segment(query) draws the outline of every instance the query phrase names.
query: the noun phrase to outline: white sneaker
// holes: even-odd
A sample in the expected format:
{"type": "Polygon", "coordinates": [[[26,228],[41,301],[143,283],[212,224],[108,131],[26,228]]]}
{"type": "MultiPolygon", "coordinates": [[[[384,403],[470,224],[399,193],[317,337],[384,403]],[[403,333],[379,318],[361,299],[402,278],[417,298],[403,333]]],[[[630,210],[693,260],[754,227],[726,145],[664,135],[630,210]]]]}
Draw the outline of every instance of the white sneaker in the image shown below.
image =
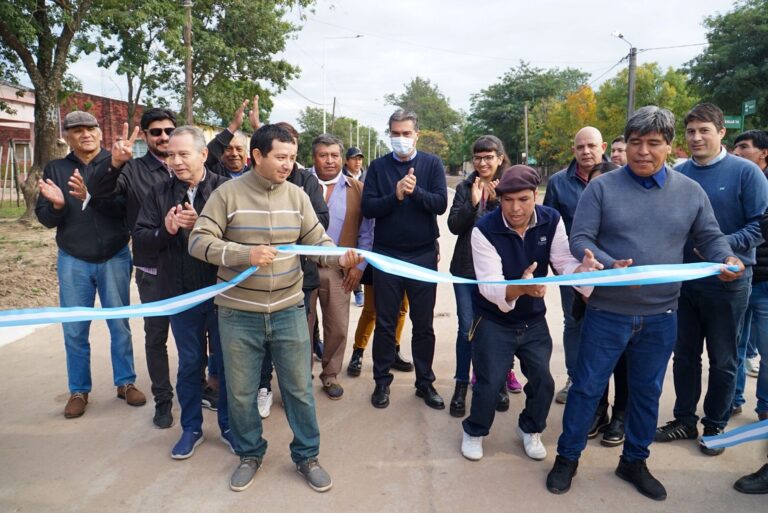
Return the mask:
{"type": "Polygon", "coordinates": [[[546,458],[547,454],[546,448],[544,446],[541,439],[541,433],[525,433],[518,425],[517,432],[523,443],[526,454],[532,459],[537,460],[542,460],[546,458]]]}
{"type": "Polygon", "coordinates": [[[477,437],[471,436],[462,430],[463,436],[461,447],[462,456],[470,460],[477,461],[483,458],[482,437],[477,437]]]}
{"type": "Polygon", "coordinates": [[[745,369],[748,376],[754,377],[758,377],[759,372],[760,358],[759,356],[749,359],[745,359],[745,369]]]}
{"type": "Polygon", "coordinates": [[[257,402],[259,413],[262,418],[266,418],[270,415],[271,407],[273,403],[273,393],[266,388],[260,388],[258,393],[257,402]]]}

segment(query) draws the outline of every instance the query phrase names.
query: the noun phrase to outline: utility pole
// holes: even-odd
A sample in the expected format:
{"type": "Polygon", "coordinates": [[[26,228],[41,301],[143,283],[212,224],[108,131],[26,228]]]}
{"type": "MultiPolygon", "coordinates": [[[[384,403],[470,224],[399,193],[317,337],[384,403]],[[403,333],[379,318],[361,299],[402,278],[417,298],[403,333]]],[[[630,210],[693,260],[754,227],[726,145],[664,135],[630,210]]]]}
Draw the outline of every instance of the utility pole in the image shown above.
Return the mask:
{"type": "Polygon", "coordinates": [[[334,130],[335,116],[336,98],[334,95],[333,101],[333,105],[331,119],[331,124],[330,128],[331,134],[334,130]]]}
{"type": "Polygon", "coordinates": [[[193,4],[191,0],[182,0],[182,5],[185,9],[184,37],[185,53],[185,98],[186,122],[191,125],[194,124],[193,105],[192,61],[192,16],[191,12],[193,4]]]}
{"type": "Polygon", "coordinates": [[[526,101],[524,105],[524,123],[525,145],[525,160],[522,164],[526,165],[528,164],[529,154],[529,146],[528,123],[528,102],[526,101]]]}
{"type": "Polygon", "coordinates": [[[366,153],[368,156],[368,165],[370,165],[371,159],[371,132],[369,127],[368,130],[368,143],[366,153]]]}
{"type": "Polygon", "coordinates": [[[629,56],[628,83],[628,92],[627,115],[627,120],[631,116],[635,109],[635,93],[636,71],[636,64],[637,48],[631,45],[629,56]]]}
{"type": "Polygon", "coordinates": [[[356,146],[359,150],[360,144],[360,129],[359,120],[357,120],[356,123],[356,146]]]}

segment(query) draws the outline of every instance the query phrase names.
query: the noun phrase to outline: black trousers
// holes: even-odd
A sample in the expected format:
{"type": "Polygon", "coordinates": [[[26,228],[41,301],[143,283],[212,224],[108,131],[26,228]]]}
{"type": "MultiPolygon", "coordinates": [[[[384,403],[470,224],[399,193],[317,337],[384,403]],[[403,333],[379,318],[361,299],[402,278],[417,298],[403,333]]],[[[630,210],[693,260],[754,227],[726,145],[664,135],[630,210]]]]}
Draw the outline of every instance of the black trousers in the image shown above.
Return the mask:
{"type": "MultiPolygon", "coordinates": [[[[410,306],[409,312],[413,327],[412,336],[412,353],[416,377],[416,387],[429,384],[436,380],[432,368],[435,344],[433,321],[437,285],[405,278],[374,270],[373,275],[374,293],[376,308],[376,322],[372,350],[374,379],[377,385],[390,385],[393,379],[390,369],[396,358],[396,346],[395,331],[403,295],[407,293],[410,306]]],[[[437,270],[437,254],[435,249],[415,254],[394,254],[378,248],[374,249],[379,252],[433,270],[437,270]]]]}
{"type": "MultiPolygon", "coordinates": [[[[166,315],[159,317],[144,317],[145,350],[148,372],[151,382],[151,390],[156,403],[173,400],[173,388],[170,381],[167,345],[169,326],[169,319],[166,315]]],[[[136,281],[140,297],[142,303],[148,303],[161,299],[158,277],[136,268],[136,281]]]]}

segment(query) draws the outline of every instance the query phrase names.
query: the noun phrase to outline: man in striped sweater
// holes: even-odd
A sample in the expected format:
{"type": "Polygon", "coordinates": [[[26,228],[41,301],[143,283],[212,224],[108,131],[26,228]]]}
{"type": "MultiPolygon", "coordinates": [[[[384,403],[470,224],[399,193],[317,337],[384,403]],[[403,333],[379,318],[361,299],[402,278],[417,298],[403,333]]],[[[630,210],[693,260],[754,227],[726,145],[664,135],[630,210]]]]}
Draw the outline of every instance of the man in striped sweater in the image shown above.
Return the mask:
{"type": "MultiPolygon", "coordinates": [[[[304,309],[301,266],[298,255],[279,254],[274,246],[289,244],[334,246],[319,222],[308,197],[300,188],[286,182],[296,158],[297,146],[289,131],[274,125],[264,125],[254,133],[250,145],[254,168],[252,172],[215,190],[198,219],[189,239],[189,251],[192,256],[219,266],[218,278],[225,282],[250,266],[258,266],[259,270],[235,287],[215,297],[219,312],[219,323],[227,381],[230,420],[237,444],[240,463],[230,479],[230,488],[235,491],[243,491],[252,483],[268,445],[262,436],[262,422],[256,405],[262,361],[267,347],[271,351],[289,424],[295,436],[290,446],[292,459],[300,473],[314,490],[321,492],[331,489],[332,479],[318,463],[319,433],[312,388],[309,336],[304,309]]],[[[351,268],[362,262],[362,258],[352,250],[340,257],[310,257],[327,268],[351,268]]]]}

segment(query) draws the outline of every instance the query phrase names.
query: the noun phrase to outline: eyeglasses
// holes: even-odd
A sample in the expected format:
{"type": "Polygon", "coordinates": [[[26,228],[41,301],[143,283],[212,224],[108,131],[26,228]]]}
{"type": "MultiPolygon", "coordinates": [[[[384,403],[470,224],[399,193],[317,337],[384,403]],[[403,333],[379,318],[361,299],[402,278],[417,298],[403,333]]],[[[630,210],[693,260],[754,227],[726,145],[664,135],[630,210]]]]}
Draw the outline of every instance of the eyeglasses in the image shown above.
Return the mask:
{"type": "Polygon", "coordinates": [[[164,132],[165,134],[170,136],[171,134],[175,129],[175,127],[168,127],[164,128],[151,128],[144,131],[150,134],[150,135],[154,137],[158,137],[164,132]]]}
{"type": "Polygon", "coordinates": [[[493,162],[497,157],[497,155],[486,155],[482,156],[474,156],[472,160],[475,164],[476,163],[484,162],[489,164],[493,162]]]}

